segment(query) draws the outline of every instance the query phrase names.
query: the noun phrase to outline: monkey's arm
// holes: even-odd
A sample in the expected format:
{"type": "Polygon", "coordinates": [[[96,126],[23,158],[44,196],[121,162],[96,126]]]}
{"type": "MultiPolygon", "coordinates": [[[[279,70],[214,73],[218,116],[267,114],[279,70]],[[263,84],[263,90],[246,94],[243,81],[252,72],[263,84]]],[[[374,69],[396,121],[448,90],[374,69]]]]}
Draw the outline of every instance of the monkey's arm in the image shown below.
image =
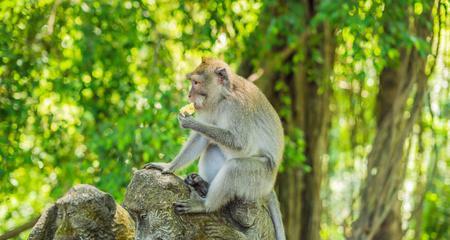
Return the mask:
{"type": "Polygon", "coordinates": [[[197,133],[191,133],[187,141],[183,146],[181,150],[175,158],[170,164],[171,168],[174,170],[178,169],[197,159],[200,155],[206,148],[208,144],[208,140],[204,137],[197,133]]]}
{"type": "Polygon", "coordinates": [[[229,130],[221,128],[208,124],[202,123],[197,121],[191,117],[184,117],[179,114],[179,119],[182,127],[191,129],[200,133],[214,141],[229,148],[236,150],[242,150],[245,141],[242,135],[240,138],[240,140],[235,133],[229,130]]]}
{"type": "Polygon", "coordinates": [[[206,148],[208,144],[208,140],[202,136],[198,133],[192,132],[187,140],[184,144],[181,150],[173,160],[169,163],[150,163],[145,165],[145,168],[149,168],[154,167],[159,169],[166,173],[169,173],[181,168],[198,158],[199,156],[206,148]]]}

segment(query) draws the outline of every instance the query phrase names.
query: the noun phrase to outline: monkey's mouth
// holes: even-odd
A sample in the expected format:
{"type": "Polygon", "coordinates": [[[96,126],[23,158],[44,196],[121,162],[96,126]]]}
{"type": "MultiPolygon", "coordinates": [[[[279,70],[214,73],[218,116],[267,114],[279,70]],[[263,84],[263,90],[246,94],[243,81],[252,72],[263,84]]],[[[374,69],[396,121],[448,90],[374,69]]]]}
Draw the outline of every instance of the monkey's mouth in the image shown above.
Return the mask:
{"type": "Polygon", "coordinates": [[[207,94],[199,94],[199,95],[194,101],[194,105],[195,109],[199,110],[203,108],[205,103],[206,97],[207,99],[207,94]]]}

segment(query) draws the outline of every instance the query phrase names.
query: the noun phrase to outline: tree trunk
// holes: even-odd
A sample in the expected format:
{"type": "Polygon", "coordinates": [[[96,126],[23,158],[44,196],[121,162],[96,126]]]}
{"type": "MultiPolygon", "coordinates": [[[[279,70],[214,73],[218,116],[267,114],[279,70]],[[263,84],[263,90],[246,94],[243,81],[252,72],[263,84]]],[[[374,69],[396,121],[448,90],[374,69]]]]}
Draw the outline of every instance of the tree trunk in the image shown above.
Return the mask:
{"type": "Polygon", "coordinates": [[[283,220],[287,239],[297,239],[293,237],[300,237],[302,228],[301,221],[302,204],[300,200],[302,197],[303,184],[302,183],[303,179],[303,175],[302,171],[297,168],[295,169],[286,169],[286,172],[280,173],[278,177],[276,188],[278,195],[283,216],[283,220]],[[296,182],[299,184],[292,184],[296,182]]]}
{"type": "MultiPolygon", "coordinates": [[[[399,50],[400,56],[398,61],[388,60],[380,75],[379,91],[377,99],[377,126],[376,135],[372,145],[372,149],[368,156],[367,169],[367,176],[361,195],[361,201],[360,216],[353,224],[351,239],[365,240],[376,239],[384,239],[391,240],[401,239],[403,234],[401,227],[401,203],[397,196],[402,187],[408,161],[404,157],[404,147],[406,139],[410,134],[418,114],[423,104],[427,77],[425,73],[426,57],[419,55],[419,48],[402,46],[399,50]],[[412,108],[408,106],[407,101],[415,91],[412,108]]],[[[424,26],[431,18],[431,6],[426,6],[430,11],[421,15],[422,19],[416,21],[410,26],[420,38],[426,39],[432,30],[424,26]]],[[[390,11],[397,11],[400,6],[394,4],[386,8],[386,34],[397,36],[393,29],[389,27],[390,11]]]]}
{"type": "Polygon", "coordinates": [[[79,185],[69,190],[67,194],[44,212],[29,236],[29,240],[74,239],[97,240],[154,240],[192,239],[199,240],[213,239],[240,240],[275,239],[273,224],[266,206],[263,202],[252,203],[235,200],[218,212],[203,214],[197,214],[177,215],[173,210],[172,204],[176,201],[196,196],[190,188],[179,178],[172,174],[161,174],[160,170],[151,169],[137,171],[127,189],[123,205],[118,205],[110,195],[89,185],[79,185]]]}
{"type": "Polygon", "coordinates": [[[374,237],[374,239],[387,240],[398,240],[402,239],[403,232],[402,229],[401,201],[397,199],[396,199],[393,205],[391,210],[381,225],[379,230],[374,237]]]}
{"type": "Polygon", "coordinates": [[[372,150],[368,156],[367,178],[362,194],[360,216],[353,226],[352,239],[372,239],[379,232],[386,239],[400,239],[402,235],[401,228],[396,227],[401,221],[399,212],[392,207],[401,205],[398,199],[398,193],[402,186],[407,163],[403,156],[403,150],[405,141],[411,131],[418,112],[422,104],[425,91],[425,60],[419,57],[416,51],[404,51],[405,61],[397,68],[386,67],[380,77],[380,88],[378,98],[378,124],[376,136],[372,146],[372,150]],[[405,119],[406,103],[415,82],[417,90],[413,107],[410,111],[410,117],[405,119]]]}

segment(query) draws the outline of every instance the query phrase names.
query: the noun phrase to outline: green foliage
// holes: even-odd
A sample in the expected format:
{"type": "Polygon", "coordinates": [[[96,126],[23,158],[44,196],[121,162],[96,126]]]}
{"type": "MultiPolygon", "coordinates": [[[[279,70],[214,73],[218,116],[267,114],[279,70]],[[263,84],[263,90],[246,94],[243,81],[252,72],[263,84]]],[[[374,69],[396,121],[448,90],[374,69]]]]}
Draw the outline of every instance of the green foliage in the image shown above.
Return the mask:
{"type": "Polygon", "coordinates": [[[444,183],[445,182],[438,181],[436,185],[431,192],[426,195],[425,208],[424,207],[425,212],[424,216],[425,222],[423,229],[424,234],[422,237],[423,240],[436,239],[448,239],[450,236],[449,228],[450,224],[448,220],[448,216],[450,215],[450,204],[448,200],[448,196],[450,196],[450,189],[449,185],[444,183]],[[441,213],[443,214],[436,215],[436,213],[441,213]]]}
{"type": "MultiPolygon", "coordinates": [[[[255,24],[258,4],[246,1],[224,1],[220,3],[197,1],[186,2],[166,1],[3,1],[0,7],[0,128],[0,232],[12,228],[41,211],[46,204],[59,197],[76,183],[89,183],[113,194],[117,200],[121,200],[133,171],[149,161],[168,161],[173,158],[188,132],[179,129],[176,117],[179,107],[186,103],[187,84],[183,76],[197,64],[201,54],[211,54],[222,55],[225,47],[239,45],[255,24]]],[[[227,51],[226,58],[235,58],[236,52],[227,51]]]]}
{"type": "Polygon", "coordinates": [[[305,172],[311,171],[311,167],[305,163],[306,158],[304,154],[305,148],[305,143],[303,133],[301,130],[296,128],[292,132],[291,134],[285,137],[285,154],[284,152],[285,160],[279,171],[283,171],[287,168],[295,168],[293,167],[301,168],[305,172]]]}

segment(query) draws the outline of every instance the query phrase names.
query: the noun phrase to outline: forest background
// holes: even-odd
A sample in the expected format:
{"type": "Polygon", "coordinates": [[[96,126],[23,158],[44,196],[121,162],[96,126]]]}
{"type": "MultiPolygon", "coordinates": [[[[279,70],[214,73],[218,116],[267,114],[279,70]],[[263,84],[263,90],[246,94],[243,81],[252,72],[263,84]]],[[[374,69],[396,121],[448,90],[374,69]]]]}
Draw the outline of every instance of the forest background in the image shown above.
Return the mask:
{"type": "MultiPolygon", "coordinates": [[[[201,56],[215,56],[223,59],[244,77],[252,76],[279,113],[285,127],[286,149],[276,185],[288,239],[450,239],[450,149],[448,139],[450,127],[450,25],[448,0],[263,0],[182,1],[160,0],[135,1],[63,0],[4,1],[0,5],[0,234],[34,222],[41,211],[75,184],[88,183],[110,193],[121,202],[133,171],[152,161],[171,161],[189,133],[179,128],[177,117],[178,108],[187,103],[188,82],[184,76],[200,62],[201,56]]],[[[178,173],[182,175],[196,170],[194,166],[178,173]]],[[[25,240],[29,231],[24,231],[16,238],[25,240]]]]}

